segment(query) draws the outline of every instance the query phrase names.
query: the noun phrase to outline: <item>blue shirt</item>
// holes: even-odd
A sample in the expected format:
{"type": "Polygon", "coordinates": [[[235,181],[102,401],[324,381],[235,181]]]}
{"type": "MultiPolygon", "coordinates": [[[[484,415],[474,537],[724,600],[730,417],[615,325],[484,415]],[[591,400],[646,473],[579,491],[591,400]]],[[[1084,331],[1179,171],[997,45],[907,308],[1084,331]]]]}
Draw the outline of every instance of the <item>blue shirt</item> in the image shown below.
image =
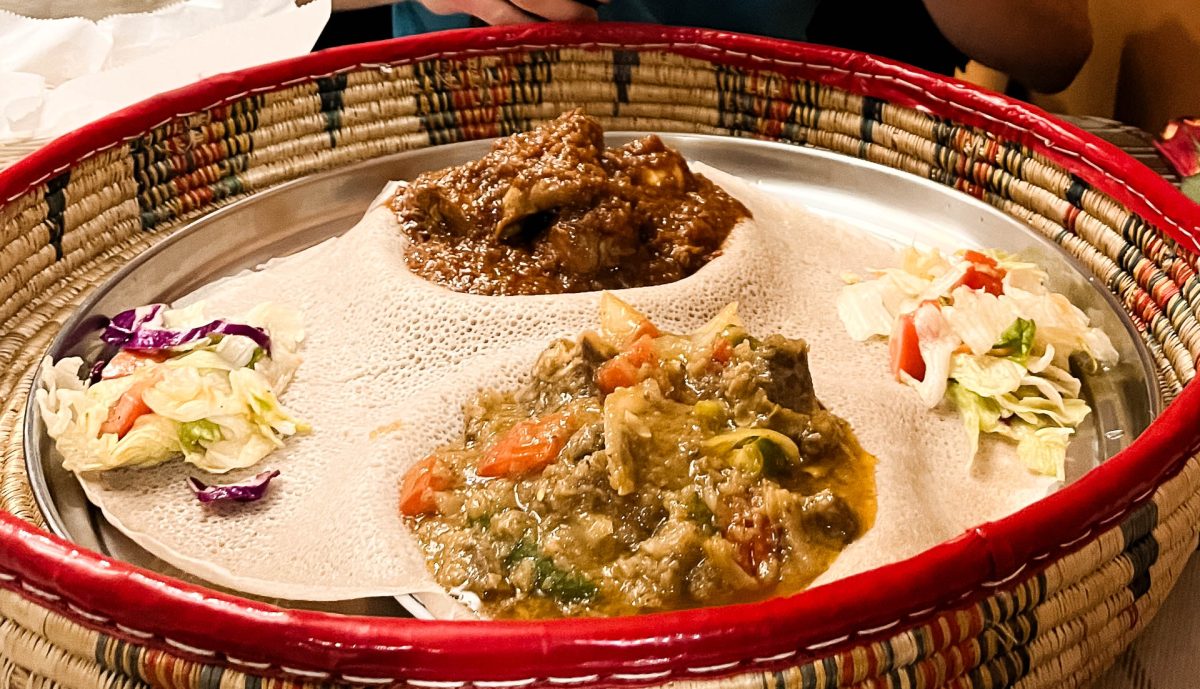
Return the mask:
{"type": "MultiPolygon", "coordinates": [[[[648,22],[669,25],[720,29],[802,41],[818,0],[611,0],[610,4],[597,8],[601,21],[648,22]]],[[[393,34],[399,36],[466,27],[470,26],[470,17],[464,14],[438,15],[427,10],[414,0],[409,0],[393,4],[393,34]]]]}

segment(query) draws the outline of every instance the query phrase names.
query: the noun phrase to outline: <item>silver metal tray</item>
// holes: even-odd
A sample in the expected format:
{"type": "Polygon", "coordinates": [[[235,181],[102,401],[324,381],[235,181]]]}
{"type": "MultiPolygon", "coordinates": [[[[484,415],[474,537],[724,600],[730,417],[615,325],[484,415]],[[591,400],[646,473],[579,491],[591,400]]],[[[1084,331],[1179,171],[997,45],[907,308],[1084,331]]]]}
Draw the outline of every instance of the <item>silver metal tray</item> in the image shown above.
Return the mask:
{"type": "MultiPolygon", "coordinates": [[[[775,143],[702,135],[663,135],[663,139],[693,161],[705,162],[808,205],[813,212],[844,221],[900,245],[913,242],[952,250],[967,247],[997,247],[1040,263],[1050,273],[1052,288],[1067,295],[1110,335],[1123,363],[1100,376],[1084,377],[1085,395],[1094,410],[1072,444],[1068,481],[1116,453],[1147,427],[1162,406],[1152,360],[1118,301],[1060,248],[1020,222],[982,202],[934,182],[868,162],[818,150],[775,143]]],[[[132,261],[84,302],[49,348],[50,357],[82,356],[90,364],[100,352],[99,332],[108,316],[135,305],[172,301],[213,280],[297,251],[351,229],[387,182],[478,158],[490,142],[476,141],[406,152],[297,180],[230,205],[185,226],[132,261]]],[[[36,501],[51,531],[90,549],[169,575],[196,581],[149,554],[116,530],[86,500],[76,479],[63,469],[31,397],[26,411],[25,442],[27,467],[36,501]]],[[[286,606],[360,614],[433,616],[439,613],[437,600],[423,605],[409,597],[325,603],[269,601],[286,606]]],[[[637,135],[611,132],[608,143],[622,143],[637,135]]]]}

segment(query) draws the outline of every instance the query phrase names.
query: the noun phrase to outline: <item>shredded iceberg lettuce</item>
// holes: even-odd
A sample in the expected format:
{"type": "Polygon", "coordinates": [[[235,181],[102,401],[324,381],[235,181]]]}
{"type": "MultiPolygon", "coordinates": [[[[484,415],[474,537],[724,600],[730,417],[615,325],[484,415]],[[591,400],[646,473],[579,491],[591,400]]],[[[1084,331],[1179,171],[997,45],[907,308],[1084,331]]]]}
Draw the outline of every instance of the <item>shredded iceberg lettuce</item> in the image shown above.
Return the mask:
{"type": "Polygon", "coordinates": [[[1032,320],[1017,318],[1000,336],[990,353],[996,356],[1002,356],[1024,366],[1027,362],[1029,355],[1032,351],[1036,332],[1036,325],[1032,320]]]}
{"type": "Polygon", "coordinates": [[[1115,364],[1119,356],[1104,331],[1091,325],[1087,315],[1064,296],[1046,288],[1047,273],[1038,266],[996,251],[964,251],[952,256],[910,247],[903,252],[899,267],[872,271],[873,278],[850,282],[842,290],[837,301],[838,314],[851,337],[861,342],[876,337],[898,337],[897,323],[910,318],[916,332],[915,345],[921,359],[913,366],[912,342],[892,341],[893,371],[899,381],[913,387],[929,408],[947,398],[962,416],[974,458],[981,434],[994,434],[1016,442],[1018,459],[1031,471],[1063,478],[1066,450],[1073,432],[1091,410],[1080,397],[1081,383],[1069,371],[1070,356],[1083,352],[1101,367],[1115,364]]]}
{"type": "Polygon", "coordinates": [[[951,364],[953,352],[962,341],[955,335],[942,316],[939,308],[929,303],[920,306],[915,313],[914,321],[921,355],[925,363],[925,373],[921,381],[915,381],[909,375],[908,380],[917,390],[925,404],[930,407],[936,406],[944,396],[951,364]]]}
{"type": "Polygon", "coordinates": [[[1009,359],[986,355],[982,356],[966,353],[959,353],[952,357],[949,377],[966,389],[980,396],[992,398],[1018,390],[1027,374],[1025,367],[1009,359]]]}
{"type": "Polygon", "coordinates": [[[979,395],[954,382],[947,387],[947,396],[960,412],[968,435],[972,456],[978,451],[979,437],[980,433],[991,433],[996,431],[1003,414],[1001,407],[993,400],[979,395]]]}
{"type": "MultiPolygon", "coordinates": [[[[82,360],[71,357],[58,362],[44,361],[35,398],[67,469],[79,472],[154,465],[178,457],[207,471],[219,473],[255,465],[290,436],[309,429],[279,402],[278,396],[289,383],[301,361],[298,351],[304,335],[299,313],[277,304],[262,304],[238,321],[268,334],[272,344],[269,352],[253,337],[222,333],[188,341],[158,357],[141,361],[138,366],[91,384],[81,378],[82,360]]],[[[177,311],[161,308],[144,311],[155,322],[171,328],[187,328],[210,321],[201,302],[177,311]]],[[[129,319],[131,328],[137,328],[137,309],[129,319]]]]}
{"type": "Polygon", "coordinates": [[[1056,477],[1060,481],[1065,479],[1064,458],[1073,432],[1071,428],[1054,426],[1039,426],[1020,422],[1000,427],[999,432],[1018,443],[1017,450],[1019,460],[1032,472],[1056,477]]]}
{"type": "Polygon", "coordinates": [[[850,336],[857,341],[865,341],[874,336],[887,335],[891,331],[894,318],[891,312],[884,303],[883,298],[885,286],[882,280],[873,280],[849,285],[842,289],[837,300],[837,307],[839,315],[850,336]]]}
{"type": "Polygon", "coordinates": [[[1002,338],[1007,329],[1019,318],[1019,311],[1016,304],[1002,295],[998,297],[983,291],[972,290],[964,285],[954,289],[950,294],[950,303],[943,307],[945,317],[953,330],[975,355],[987,355],[1002,338]]]}

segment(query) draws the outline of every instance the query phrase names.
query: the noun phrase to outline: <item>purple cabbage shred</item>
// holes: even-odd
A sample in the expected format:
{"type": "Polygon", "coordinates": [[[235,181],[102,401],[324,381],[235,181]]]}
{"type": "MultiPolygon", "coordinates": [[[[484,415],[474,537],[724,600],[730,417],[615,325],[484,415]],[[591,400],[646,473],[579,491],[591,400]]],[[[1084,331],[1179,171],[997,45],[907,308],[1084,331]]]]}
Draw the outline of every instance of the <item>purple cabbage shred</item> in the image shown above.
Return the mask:
{"type": "Polygon", "coordinates": [[[280,475],[279,469],[260,473],[249,479],[231,484],[218,485],[220,484],[208,485],[193,477],[187,478],[187,483],[200,502],[207,503],[218,501],[225,501],[250,502],[259,500],[264,496],[271,480],[280,475]]]}
{"type": "Polygon", "coordinates": [[[186,330],[173,330],[156,327],[163,304],[154,304],[122,312],[112,318],[100,337],[106,343],[124,349],[143,351],[157,351],[171,349],[191,343],[214,334],[247,337],[270,355],[270,338],[264,330],[253,326],[218,319],[207,324],[186,330]]]}
{"type": "Polygon", "coordinates": [[[145,324],[155,320],[164,308],[164,304],[151,304],[120,312],[112,318],[100,336],[103,341],[109,344],[121,346],[130,338],[145,324]]]}

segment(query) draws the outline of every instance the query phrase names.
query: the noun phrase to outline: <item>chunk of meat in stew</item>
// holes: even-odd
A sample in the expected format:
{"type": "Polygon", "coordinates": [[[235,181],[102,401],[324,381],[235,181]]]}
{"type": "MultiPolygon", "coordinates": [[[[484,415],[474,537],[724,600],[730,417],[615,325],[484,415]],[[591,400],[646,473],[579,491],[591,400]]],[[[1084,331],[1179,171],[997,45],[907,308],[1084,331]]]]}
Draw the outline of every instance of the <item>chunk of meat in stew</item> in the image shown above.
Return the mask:
{"type": "Polygon", "coordinates": [[[416,274],[457,291],[494,295],[562,293],[661,284],[689,276],[718,254],[733,225],[750,214],[745,207],[707,179],[690,171],[684,158],[652,134],[618,148],[606,148],[600,123],[574,110],[543,126],[499,140],[482,159],[422,175],[405,186],[390,203],[408,242],[407,263],[416,274]]]}

